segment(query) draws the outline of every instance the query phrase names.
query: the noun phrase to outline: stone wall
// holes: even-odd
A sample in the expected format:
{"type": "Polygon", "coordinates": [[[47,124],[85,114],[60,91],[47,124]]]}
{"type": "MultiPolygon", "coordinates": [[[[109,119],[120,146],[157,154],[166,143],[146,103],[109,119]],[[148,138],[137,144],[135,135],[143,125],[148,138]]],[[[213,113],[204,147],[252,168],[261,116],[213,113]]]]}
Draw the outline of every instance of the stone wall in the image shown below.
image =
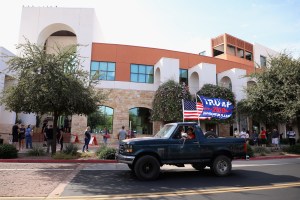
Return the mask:
{"type": "Polygon", "coordinates": [[[0,138],[4,140],[4,143],[8,143],[10,135],[8,134],[11,134],[12,130],[12,128],[13,124],[0,124],[0,136],[1,134],[0,138]]]}
{"type": "Polygon", "coordinates": [[[230,135],[230,124],[219,124],[219,136],[222,137],[229,137],[230,135]]]}
{"type": "MultiPolygon", "coordinates": [[[[125,126],[125,130],[129,129],[129,109],[137,107],[142,107],[152,109],[152,103],[154,95],[154,92],[150,91],[134,90],[112,89],[103,89],[107,94],[107,99],[102,105],[110,107],[114,109],[113,120],[113,130],[111,130],[112,136],[111,140],[117,140],[117,135],[122,126],[125,126]]],[[[85,116],[74,115],[72,118],[72,133],[78,134],[80,142],[82,142],[84,137],[84,131],[87,125],[87,117],[85,116]]],[[[156,127],[153,128],[155,133],[156,127]]]]}

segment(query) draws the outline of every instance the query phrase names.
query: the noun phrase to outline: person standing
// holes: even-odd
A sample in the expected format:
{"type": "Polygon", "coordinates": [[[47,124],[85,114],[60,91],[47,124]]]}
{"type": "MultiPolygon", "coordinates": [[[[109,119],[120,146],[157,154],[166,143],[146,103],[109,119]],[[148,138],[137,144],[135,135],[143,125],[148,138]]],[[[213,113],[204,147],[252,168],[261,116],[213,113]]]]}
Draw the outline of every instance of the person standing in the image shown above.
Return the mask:
{"type": "Polygon", "coordinates": [[[107,141],[110,136],[109,135],[109,130],[105,127],[104,126],[103,133],[103,141],[105,145],[107,145],[107,141]]]}
{"type": "Polygon", "coordinates": [[[279,133],[277,129],[275,127],[272,132],[272,143],[275,147],[276,150],[278,150],[279,146],[279,133]]]}
{"type": "Polygon", "coordinates": [[[89,151],[88,146],[89,142],[91,138],[90,127],[88,126],[85,131],[85,135],[84,144],[82,151],[82,152],[89,151]]]}
{"type": "Polygon", "coordinates": [[[53,138],[54,140],[53,133],[53,129],[52,125],[48,125],[48,128],[45,129],[45,133],[44,134],[46,138],[47,142],[47,153],[49,153],[49,148],[51,148],[51,153],[53,153],[52,148],[53,138]]]}
{"type": "Polygon", "coordinates": [[[24,149],[24,147],[25,133],[26,132],[25,125],[23,124],[21,124],[21,128],[19,130],[19,150],[24,149]]]}
{"type": "Polygon", "coordinates": [[[239,137],[239,133],[237,128],[234,128],[234,135],[233,133],[234,137],[234,138],[238,138],[239,137]]]}
{"type": "Polygon", "coordinates": [[[122,129],[119,131],[118,136],[119,143],[123,140],[127,139],[126,138],[126,134],[127,134],[125,130],[125,126],[122,126],[122,129]]]}
{"type": "Polygon", "coordinates": [[[267,139],[267,135],[265,134],[267,134],[265,130],[264,131],[264,127],[262,127],[261,130],[260,135],[261,143],[263,147],[266,147],[267,139]]]}
{"type": "Polygon", "coordinates": [[[57,143],[60,144],[60,151],[64,150],[63,149],[63,140],[64,128],[62,125],[60,129],[59,127],[57,130],[57,143]]]}
{"type": "Polygon", "coordinates": [[[46,120],[44,120],[43,123],[42,128],[42,132],[41,132],[43,135],[43,139],[44,137],[43,142],[44,140],[43,147],[45,147],[47,146],[47,139],[45,134],[45,130],[46,130],[48,125],[48,121],[46,120]]]}
{"type": "Polygon", "coordinates": [[[18,136],[19,132],[19,125],[17,122],[14,126],[13,124],[12,131],[12,143],[17,149],[17,145],[19,140],[19,134],[18,136]]]}
{"type": "Polygon", "coordinates": [[[246,139],[247,135],[245,128],[243,128],[239,135],[239,138],[243,138],[246,139]]]}
{"type": "Polygon", "coordinates": [[[68,133],[69,129],[69,120],[67,115],[66,118],[64,120],[64,132],[68,133]]]}
{"type": "Polygon", "coordinates": [[[257,130],[253,130],[252,138],[253,142],[254,145],[257,146],[260,144],[257,142],[259,142],[258,139],[258,135],[256,131],[257,130]]]}
{"type": "Polygon", "coordinates": [[[26,144],[26,148],[27,150],[29,146],[31,150],[33,148],[32,145],[32,136],[33,132],[32,134],[33,131],[30,124],[29,124],[27,128],[26,127],[25,136],[26,144]]]}
{"type": "Polygon", "coordinates": [[[290,147],[291,146],[295,145],[295,141],[296,135],[295,130],[294,132],[292,128],[290,128],[288,132],[287,131],[287,135],[289,140],[290,147]]]}

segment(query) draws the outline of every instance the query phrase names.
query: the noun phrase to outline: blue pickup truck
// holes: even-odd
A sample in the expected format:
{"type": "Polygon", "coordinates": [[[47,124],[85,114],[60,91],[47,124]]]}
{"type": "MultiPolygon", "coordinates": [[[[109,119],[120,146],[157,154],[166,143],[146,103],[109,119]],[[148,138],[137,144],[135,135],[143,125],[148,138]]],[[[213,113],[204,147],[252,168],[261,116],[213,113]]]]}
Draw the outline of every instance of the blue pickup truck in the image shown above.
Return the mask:
{"type": "Polygon", "coordinates": [[[119,146],[119,149],[116,155],[118,162],[127,164],[130,169],[135,173],[138,179],[143,180],[153,180],[158,178],[160,171],[160,167],[167,164],[182,167],[186,164],[191,164],[195,170],[202,170],[206,167],[210,167],[216,176],[225,176],[231,173],[232,166],[231,161],[236,158],[245,158],[247,149],[245,140],[240,138],[215,138],[211,135],[205,135],[197,123],[191,122],[167,123],[154,137],[147,137],[128,139],[122,141],[119,146]],[[195,136],[191,137],[186,133],[188,129],[195,136]]]}

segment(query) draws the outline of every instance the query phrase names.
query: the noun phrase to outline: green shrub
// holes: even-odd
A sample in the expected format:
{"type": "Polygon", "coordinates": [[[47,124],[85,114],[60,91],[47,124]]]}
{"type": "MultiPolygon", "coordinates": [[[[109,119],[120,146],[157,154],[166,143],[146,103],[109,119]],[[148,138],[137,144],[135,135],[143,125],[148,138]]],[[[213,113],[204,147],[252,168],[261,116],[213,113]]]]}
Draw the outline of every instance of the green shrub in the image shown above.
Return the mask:
{"type": "Polygon", "coordinates": [[[111,147],[103,146],[99,148],[96,153],[97,153],[97,156],[101,159],[107,159],[114,160],[115,158],[116,149],[111,147]]]}
{"type": "Polygon", "coordinates": [[[296,154],[300,154],[300,144],[295,144],[297,145],[290,146],[287,148],[287,152],[290,153],[296,154]]]}
{"type": "Polygon", "coordinates": [[[80,157],[83,158],[95,158],[96,157],[96,153],[92,152],[82,152],[81,154],[80,152],[80,157]]]}
{"type": "Polygon", "coordinates": [[[289,139],[287,138],[283,138],[280,140],[280,144],[289,144],[289,139]]]}
{"type": "Polygon", "coordinates": [[[74,155],[73,156],[77,155],[77,151],[79,150],[78,146],[73,144],[74,143],[70,143],[66,145],[64,150],[63,151],[64,154],[74,155]]]}
{"type": "Polygon", "coordinates": [[[32,156],[44,156],[46,154],[44,148],[41,146],[35,146],[27,152],[27,155],[32,156]]]}
{"type": "Polygon", "coordinates": [[[249,145],[247,145],[247,154],[249,157],[253,157],[254,156],[254,152],[251,146],[249,145]]]}
{"type": "Polygon", "coordinates": [[[61,152],[57,152],[56,154],[52,155],[52,158],[57,159],[77,159],[79,156],[79,154],[71,155],[73,154],[68,154],[61,152]]]}
{"type": "Polygon", "coordinates": [[[0,147],[0,158],[2,159],[13,158],[17,158],[18,156],[18,152],[15,146],[14,146],[10,144],[1,144],[0,147]]]}
{"type": "Polygon", "coordinates": [[[270,150],[265,147],[259,146],[258,146],[254,148],[254,153],[261,154],[259,155],[264,154],[269,154],[272,152],[270,150]]]}

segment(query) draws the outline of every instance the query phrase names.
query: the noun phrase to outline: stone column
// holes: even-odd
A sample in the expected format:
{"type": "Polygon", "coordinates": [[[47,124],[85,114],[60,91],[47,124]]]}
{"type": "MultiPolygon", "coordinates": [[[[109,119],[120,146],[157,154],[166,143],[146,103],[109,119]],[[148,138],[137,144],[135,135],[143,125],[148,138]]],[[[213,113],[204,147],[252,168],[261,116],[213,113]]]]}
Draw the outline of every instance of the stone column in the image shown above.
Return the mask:
{"type": "Polygon", "coordinates": [[[79,138],[79,140],[81,143],[84,142],[84,132],[87,126],[87,116],[83,115],[74,115],[72,116],[71,129],[71,134],[77,134],[79,138]]]}

